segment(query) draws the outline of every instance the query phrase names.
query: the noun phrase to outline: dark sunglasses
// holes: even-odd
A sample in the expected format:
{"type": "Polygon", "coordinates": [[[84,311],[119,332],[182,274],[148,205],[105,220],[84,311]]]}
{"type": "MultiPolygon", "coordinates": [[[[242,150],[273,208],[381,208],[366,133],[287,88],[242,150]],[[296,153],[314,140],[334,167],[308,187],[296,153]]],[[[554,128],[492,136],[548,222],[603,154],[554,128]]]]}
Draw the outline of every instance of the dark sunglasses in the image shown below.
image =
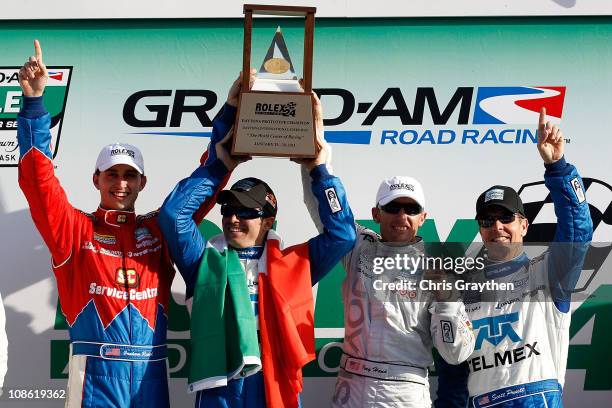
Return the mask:
{"type": "Polygon", "coordinates": [[[489,216],[485,218],[477,218],[478,223],[481,228],[489,228],[493,226],[498,219],[502,224],[508,224],[514,221],[517,215],[518,214],[503,214],[505,215],[493,216],[489,216]]]}
{"type": "Polygon", "coordinates": [[[240,219],[244,219],[248,220],[253,219],[260,218],[264,215],[264,211],[262,210],[250,208],[233,206],[224,203],[221,207],[221,212],[222,216],[230,216],[234,215],[240,219]]]}
{"type": "Polygon", "coordinates": [[[381,206],[380,207],[383,211],[390,214],[398,214],[403,208],[405,215],[416,215],[422,213],[423,209],[419,204],[415,203],[407,203],[403,204],[401,203],[391,202],[381,206]]]}

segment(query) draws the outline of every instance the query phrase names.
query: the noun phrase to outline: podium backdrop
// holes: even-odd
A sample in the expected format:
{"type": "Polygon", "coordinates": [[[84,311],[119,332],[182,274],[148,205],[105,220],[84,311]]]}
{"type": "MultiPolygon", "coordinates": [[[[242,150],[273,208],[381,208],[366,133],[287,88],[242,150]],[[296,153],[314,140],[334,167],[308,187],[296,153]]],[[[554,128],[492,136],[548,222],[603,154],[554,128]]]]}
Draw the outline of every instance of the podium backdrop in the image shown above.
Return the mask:
{"type": "MultiPolygon", "coordinates": [[[[543,202],[531,226],[549,234],[555,217],[542,182],[544,169],[535,146],[537,106],[544,104],[567,138],[566,159],[576,165],[587,182],[586,192],[596,224],[594,244],[601,248],[591,269],[598,273],[590,284],[591,298],[573,305],[572,333],[564,398],[568,406],[606,406],[612,397],[609,344],[612,336],[612,280],[609,242],[612,238],[611,176],[612,129],[612,19],[605,17],[382,19],[320,19],[316,22],[313,83],[324,105],[327,141],[332,142],[335,172],[344,181],[356,219],[371,224],[370,212],[380,179],[397,174],[411,175],[422,181],[427,198],[428,220],[421,233],[428,241],[479,241],[473,219],[476,196],[491,184],[505,184],[521,190],[524,202],[543,202]]],[[[0,290],[5,302],[9,348],[9,369],[0,405],[10,407],[60,407],[63,400],[9,400],[10,390],[65,389],[68,330],[57,305],[57,291],[51,273],[49,253],[32,223],[27,204],[17,185],[15,121],[21,97],[15,72],[33,51],[32,39],[40,39],[51,74],[45,103],[53,116],[56,172],[74,206],[89,212],[97,207],[99,196],[90,179],[100,146],[119,140],[142,147],[149,181],[136,206],[140,214],[157,208],[177,181],[193,171],[210,135],[210,126],[241,66],[242,26],[241,19],[157,20],[4,21],[0,27],[2,50],[0,61],[0,290]]],[[[343,333],[340,288],[343,271],[339,266],[316,287],[316,329],[318,360],[305,369],[304,407],[325,406],[331,397],[343,333]]],[[[283,159],[255,159],[239,167],[232,180],[249,175],[265,179],[278,194],[279,208],[277,230],[289,244],[303,242],[316,233],[303,205],[298,165],[283,159]]],[[[169,334],[172,405],[190,406],[192,398],[186,394],[186,363],[189,357],[187,312],[184,303],[184,284],[179,276],[174,281],[169,334]]],[[[301,69],[303,31],[298,21],[268,19],[257,24],[252,56],[258,68],[277,25],[281,25],[297,71],[301,69]]],[[[215,207],[203,227],[207,235],[219,230],[220,213],[215,207]]]]}

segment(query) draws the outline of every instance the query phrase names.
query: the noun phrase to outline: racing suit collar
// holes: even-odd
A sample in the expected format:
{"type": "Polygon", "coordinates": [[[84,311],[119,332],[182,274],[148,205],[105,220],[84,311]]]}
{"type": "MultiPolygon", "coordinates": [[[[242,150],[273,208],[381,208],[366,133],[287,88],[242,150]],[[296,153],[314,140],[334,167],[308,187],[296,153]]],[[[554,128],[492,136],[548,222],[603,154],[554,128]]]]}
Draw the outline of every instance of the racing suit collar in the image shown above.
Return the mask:
{"type": "Polygon", "coordinates": [[[496,278],[503,277],[515,272],[521,268],[528,266],[530,261],[526,253],[523,253],[510,260],[501,262],[487,261],[484,269],[486,278],[496,278]]]}
{"type": "Polygon", "coordinates": [[[135,211],[130,211],[108,210],[98,207],[95,213],[95,215],[98,219],[102,220],[107,224],[111,226],[119,227],[123,225],[134,224],[136,219],[135,211]]]}
{"type": "Polygon", "coordinates": [[[237,253],[239,258],[242,259],[260,259],[263,254],[264,248],[266,247],[262,246],[251,246],[253,247],[241,248],[233,248],[237,253]]]}

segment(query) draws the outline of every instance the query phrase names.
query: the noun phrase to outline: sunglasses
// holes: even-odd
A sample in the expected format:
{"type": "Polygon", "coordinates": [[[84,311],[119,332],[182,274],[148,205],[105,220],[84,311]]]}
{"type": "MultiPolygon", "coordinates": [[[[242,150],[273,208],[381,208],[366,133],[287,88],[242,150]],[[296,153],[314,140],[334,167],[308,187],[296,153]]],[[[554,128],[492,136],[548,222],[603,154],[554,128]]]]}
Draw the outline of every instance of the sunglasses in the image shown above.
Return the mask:
{"type": "Polygon", "coordinates": [[[403,208],[405,215],[417,215],[423,212],[423,208],[419,204],[415,203],[407,203],[403,204],[401,203],[391,202],[381,206],[380,207],[383,211],[390,214],[398,214],[403,208]]]}
{"type": "Polygon", "coordinates": [[[238,218],[248,220],[252,219],[261,218],[264,214],[264,210],[242,207],[232,206],[224,203],[221,207],[221,212],[222,216],[230,216],[234,215],[238,218]]]}
{"type": "Polygon", "coordinates": [[[518,214],[503,214],[505,215],[493,216],[489,216],[485,218],[477,218],[478,223],[481,228],[489,228],[493,226],[498,219],[502,224],[508,224],[514,221],[517,215],[518,214]]]}

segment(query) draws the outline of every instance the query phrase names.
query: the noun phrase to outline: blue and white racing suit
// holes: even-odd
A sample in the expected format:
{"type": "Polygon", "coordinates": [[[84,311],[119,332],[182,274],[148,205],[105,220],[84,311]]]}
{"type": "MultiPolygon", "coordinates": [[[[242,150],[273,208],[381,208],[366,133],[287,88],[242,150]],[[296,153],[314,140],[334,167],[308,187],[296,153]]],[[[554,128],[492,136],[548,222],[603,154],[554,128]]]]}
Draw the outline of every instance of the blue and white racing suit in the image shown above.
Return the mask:
{"type": "Polygon", "coordinates": [[[483,271],[473,272],[481,276],[471,275],[470,280],[493,280],[498,283],[513,283],[514,289],[464,298],[467,312],[472,322],[476,337],[475,350],[466,362],[469,368],[468,381],[469,407],[517,408],[522,407],[562,407],[562,392],[566,368],[569,341],[570,313],[570,296],[579,277],[592,234],[592,223],[582,181],[575,168],[563,159],[546,166],[545,183],[551,194],[557,219],[557,226],[554,241],[544,253],[531,259],[524,253],[509,261],[498,263],[488,263],[483,271]]]}

